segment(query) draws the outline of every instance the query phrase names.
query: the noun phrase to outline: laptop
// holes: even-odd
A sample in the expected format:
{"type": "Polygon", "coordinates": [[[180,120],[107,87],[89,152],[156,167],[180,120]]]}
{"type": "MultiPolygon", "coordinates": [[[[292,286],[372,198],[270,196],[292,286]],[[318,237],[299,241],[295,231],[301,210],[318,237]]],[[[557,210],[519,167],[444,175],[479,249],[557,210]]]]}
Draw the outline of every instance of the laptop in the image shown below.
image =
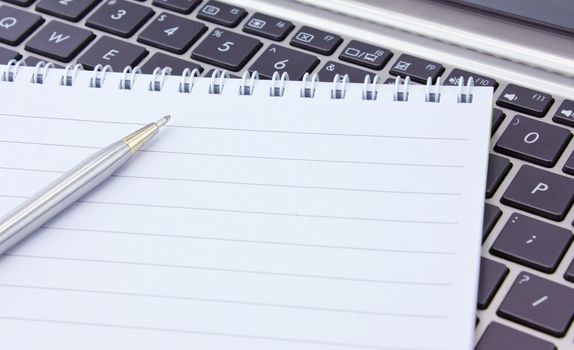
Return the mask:
{"type": "Polygon", "coordinates": [[[136,65],[145,73],[152,73],[158,67],[170,67],[172,76],[180,74],[187,68],[199,70],[203,76],[211,76],[215,70],[228,70],[233,77],[257,70],[261,79],[270,79],[275,71],[288,72],[290,79],[299,80],[305,73],[318,74],[320,81],[332,81],[336,74],[347,74],[352,82],[363,82],[366,75],[386,83],[395,83],[397,77],[409,77],[412,84],[424,84],[429,76],[435,84],[458,85],[461,79],[473,77],[475,84],[494,87],[496,104],[492,114],[492,137],[485,200],[482,258],[477,308],[476,350],[574,349],[574,249],[572,245],[574,186],[574,142],[571,137],[574,124],[574,3],[570,0],[518,1],[473,0],[231,0],[0,0],[0,64],[20,59],[32,66],[46,60],[59,67],[78,62],[88,69],[109,64],[115,72],[136,65]],[[219,33],[217,45],[208,44],[213,36],[206,33],[219,33]]]}

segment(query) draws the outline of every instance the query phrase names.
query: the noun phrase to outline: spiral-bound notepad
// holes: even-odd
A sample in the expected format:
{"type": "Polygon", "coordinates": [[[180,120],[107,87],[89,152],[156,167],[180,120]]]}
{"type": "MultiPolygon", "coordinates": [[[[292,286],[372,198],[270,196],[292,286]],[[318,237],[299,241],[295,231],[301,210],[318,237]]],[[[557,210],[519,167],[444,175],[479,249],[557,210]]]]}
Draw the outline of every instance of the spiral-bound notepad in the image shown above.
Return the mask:
{"type": "Polygon", "coordinates": [[[126,168],[0,259],[0,331],[3,349],[367,349],[458,350],[472,348],[492,96],[491,88],[400,86],[324,82],[211,78],[129,74],[0,66],[0,215],[6,212],[93,152],[143,125],[169,113],[172,122],[126,168]]]}

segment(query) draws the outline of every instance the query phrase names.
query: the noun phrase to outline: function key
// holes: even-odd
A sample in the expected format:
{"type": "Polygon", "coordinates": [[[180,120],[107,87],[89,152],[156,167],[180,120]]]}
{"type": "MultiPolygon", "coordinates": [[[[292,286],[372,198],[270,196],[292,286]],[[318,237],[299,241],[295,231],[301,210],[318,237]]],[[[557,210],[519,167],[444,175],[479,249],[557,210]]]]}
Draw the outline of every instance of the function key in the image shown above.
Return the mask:
{"type": "Polygon", "coordinates": [[[142,72],[145,74],[151,74],[157,68],[163,68],[167,67],[171,68],[171,75],[181,75],[186,68],[188,68],[191,70],[198,69],[200,73],[203,71],[203,68],[199,65],[195,63],[177,58],[158,52],[153,55],[141,68],[142,72]]]}
{"type": "Polygon", "coordinates": [[[142,31],[137,40],[140,42],[147,44],[175,53],[183,53],[208,29],[204,24],[181,17],[167,13],[162,13],[142,31]]]}
{"type": "Polygon", "coordinates": [[[217,1],[209,1],[199,10],[197,17],[204,20],[228,27],[236,27],[247,14],[247,12],[242,8],[233,6],[217,1]]]}
{"type": "Polygon", "coordinates": [[[341,37],[335,34],[330,33],[309,27],[305,26],[299,30],[291,40],[290,45],[309,50],[315,52],[326,55],[332,54],[342,41],[341,37]]]}
{"type": "Polygon", "coordinates": [[[99,3],[99,0],[42,0],[36,5],[36,9],[41,12],[75,22],[79,21],[82,18],[93,8],[99,3]]]}
{"type": "Polygon", "coordinates": [[[574,313],[574,289],[559,284],[525,272],[519,274],[514,283],[501,305],[497,313],[503,317],[557,337],[563,337],[570,326],[574,313]]]}
{"type": "Polygon", "coordinates": [[[496,240],[491,249],[493,254],[541,271],[548,273],[554,272],[559,264],[571,243],[572,239],[572,234],[569,230],[537,220],[521,214],[513,213],[496,240]]]}
{"type": "Polygon", "coordinates": [[[448,77],[444,80],[444,85],[459,86],[459,80],[462,75],[463,79],[463,82],[465,85],[469,78],[472,77],[474,82],[474,86],[479,86],[492,87],[495,91],[499,85],[497,81],[491,78],[481,75],[456,68],[452,70],[448,77]]]}
{"type": "Polygon", "coordinates": [[[18,60],[22,57],[18,52],[7,49],[3,47],[0,47],[0,64],[6,64],[11,60],[13,59],[18,60]]]}
{"type": "Polygon", "coordinates": [[[502,196],[501,201],[505,204],[557,221],[563,220],[570,208],[574,200],[574,180],[570,178],[556,174],[527,165],[523,165],[513,179],[510,185],[502,196]]]}
{"type": "Polygon", "coordinates": [[[249,69],[250,72],[257,71],[262,78],[270,79],[274,72],[282,73],[284,72],[288,73],[290,80],[301,80],[304,74],[312,71],[319,64],[319,59],[315,56],[299,51],[283,47],[273,44],[268,47],[265,51],[253,64],[249,69]]]}
{"type": "Polygon", "coordinates": [[[478,302],[478,308],[482,310],[486,309],[492,300],[496,292],[508,274],[509,270],[504,264],[488,259],[481,257],[478,296],[477,300],[478,302]]]}
{"type": "Polygon", "coordinates": [[[0,6],[0,42],[1,42],[11,45],[17,45],[21,42],[34,30],[45,21],[38,15],[11,7],[7,6],[0,6]]]}
{"type": "Polygon", "coordinates": [[[112,66],[113,71],[120,72],[127,66],[135,67],[148,53],[143,47],[105,36],[103,36],[93,45],[77,60],[88,69],[92,69],[99,64],[112,66]]]}
{"type": "Polygon", "coordinates": [[[491,322],[486,329],[476,347],[475,350],[556,350],[557,348],[551,343],[533,336],[495,322],[491,322]]]}
{"type": "Polygon", "coordinates": [[[234,71],[239,71],[259,49],[262,45],[259,40],[223,29],[217,28],[212,31],[210,35],[199,44],[192,53],[192,58],[224,68],[234,71]]]}
{"type": "Polygon", "coordinates": [[[373,69],[377,70],[381,70],[388,61],[389,61],[393,54],[388,50],[380,47],[355,40],[351,40],[339,56],[339,59],[373,69]]]}
{"type": "Polygon", "coordinates": [[[321,81],[328,82],[332,82],[336,74],[338,74],[341,76],[348,75],[350,82],[359,83],[364,82],[365,76],[369,75],[372,82],[376,74],[374,73],[356,68],[336,62],[332,61],[327,61],[318,74],[321,81]]]}
{"type": "Polygon", "coordinates": [[[402,54],[395,62],[390,71],[391,75],[407,77],[408,76],[414,81],[425,84],[429,76],[433,82],[443,73],[445,69],[441,64],[405,54],[402,54]]]}
{"type": "Polygon", "coordinates": [[[185,14],[191,13],[200,2],[201,4],[201,0],[153,0],[153,5],[173,11],[185,14]]]}
{"type": "Polygon", "coordinates": [[[147,7],[123,0],[108,0],[105,4],[98,8],[86,21],[86,25],[106,32],[124,37],[129,37],[135,33],[155,12],[147,7]]]}
{"type": "Polygon", "coordinates": [[[40,29],[26,44],[25,48],[29,51],[48,57],[65,62],[69,62],[90,42],[94,39],[95,35],[90,31],[71,25],[55,21],[51,21],[40,29]]]}
{"type": "Polygon", "coordinates": [[[551,167],[555,165],[560,156],[572,137],[572,135],[569,130],[523,116],[517,115],[513,119],[500,137],[494,148],[498,152],[502,153],[547,167],[551,167]]]}
{"type": "Polygon", "coordinates": [[[503,90],[496,103],[497,105],[521,112],[530,114],[539,117],[543,117],[554,102],[553,98],[551,95],[512,84],[510,84],[503,90]]]}
{"type": "Polygon", "coordinates": [[[244,26],[242,31],[280,42],[290,33],[294,26],[291,22],[274,17],[259,13],[255,13],[247,22],[244,26]]]}
{"type": "Polygon", "coordinates": [[[564,100],[557,110],[553,118],[555,122],[569,126],[574,127],[574,101],[570,100],[564,100]]]}

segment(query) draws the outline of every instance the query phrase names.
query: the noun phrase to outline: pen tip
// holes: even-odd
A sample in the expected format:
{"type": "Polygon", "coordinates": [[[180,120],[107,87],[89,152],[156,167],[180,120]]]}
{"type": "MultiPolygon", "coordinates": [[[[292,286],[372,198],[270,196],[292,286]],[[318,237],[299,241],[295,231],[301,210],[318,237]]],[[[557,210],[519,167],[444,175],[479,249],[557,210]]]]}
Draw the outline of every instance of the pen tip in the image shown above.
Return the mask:
{"type": "Polygon", "coordinates": [[[158,127],[162,127],[164,125],[169,121],[171,117],[170,115],[167,115],[159,119],[156,123],[156,124],[158,127]]]}

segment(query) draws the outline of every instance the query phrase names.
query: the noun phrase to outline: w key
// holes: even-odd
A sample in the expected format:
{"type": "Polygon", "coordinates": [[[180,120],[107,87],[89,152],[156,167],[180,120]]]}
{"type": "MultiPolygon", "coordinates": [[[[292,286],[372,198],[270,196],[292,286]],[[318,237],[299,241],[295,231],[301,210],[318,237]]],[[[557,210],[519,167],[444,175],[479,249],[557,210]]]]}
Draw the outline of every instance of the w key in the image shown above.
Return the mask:
{"type": "Polygon", "coordinates": [[[494,148],[496,151],[547,167],[551,167],[555,165],[558,159],[572,137],[572,135],[569,130],[538,121],[522,116],[517,115],[514,118],[501,136],[494,148]]]}
{"type": "Polygon", "coordinates": [[[523,165],[514,178],[500,200],[505,204],[557,221],[563,220],[570,208],[574,200],[574,180],[570,178],[556,174],[527,165],[523,165]]]}

